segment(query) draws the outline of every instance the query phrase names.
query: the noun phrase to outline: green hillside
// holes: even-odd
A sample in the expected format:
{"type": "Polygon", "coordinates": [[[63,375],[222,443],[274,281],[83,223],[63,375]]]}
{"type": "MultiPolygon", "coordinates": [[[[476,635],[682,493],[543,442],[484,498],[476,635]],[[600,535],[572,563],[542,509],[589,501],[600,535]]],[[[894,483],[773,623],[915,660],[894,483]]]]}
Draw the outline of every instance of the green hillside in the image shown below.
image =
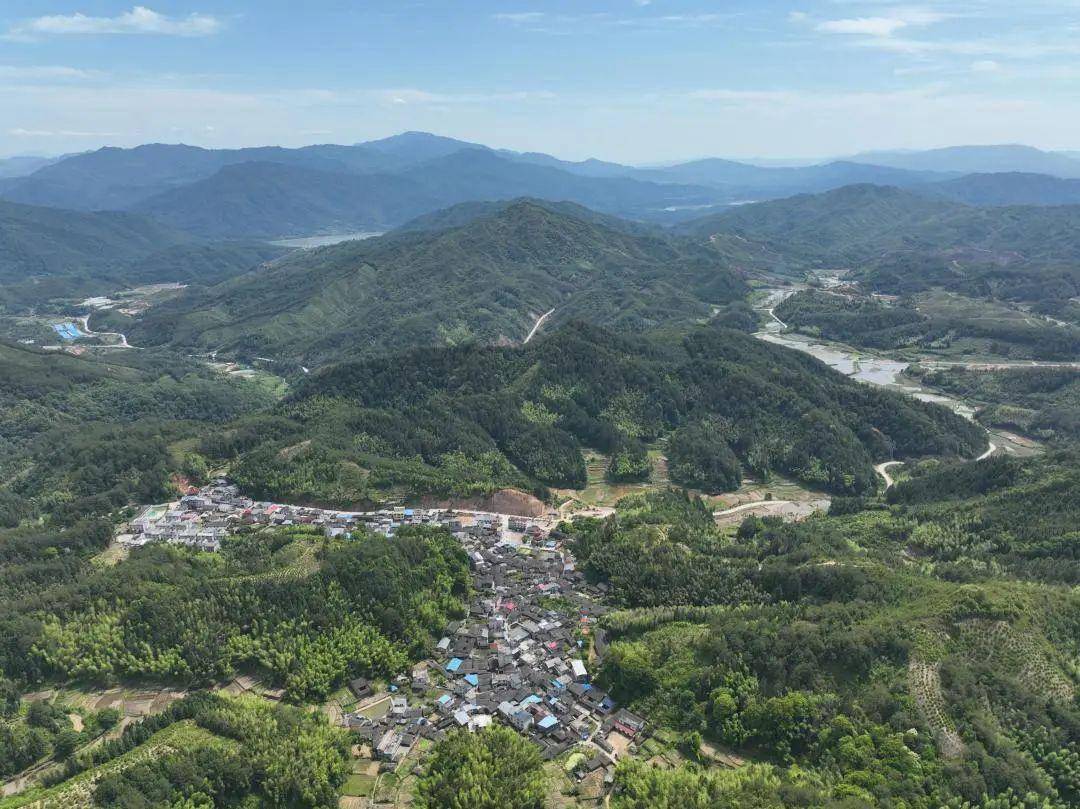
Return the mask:
{"type": "MultiPolygon", "coordinates": [[[[778,317],[792,328],[815,336],[876,349],[916,349],[925,353],[942,352],[949,356],[964,352],[1018,359],[1073,361],[1080,353],[1080,327],[1032,316],[1027,312],[990,301],[951,295],[921,295],[903,302],[888,304],[876,299],[816,290],[805,290],[789,297],[775,310],[778,317]]],[[[1019,294],[1019,289],[1012,289],[1009,294],[1019,294]]]]}
{"type": "Polygon", "coordinates": [[[702,237],[726,233],[759,240],[803,258],[810,264],[837,267],[895,252],[983,252],[986,264],[1073,262],[1080,254],[1080,206],[980,208],[920,196],[910,191],[871,185],[855,185],[813,196],[801,195],[787,199],[743,206],[686,224],[682,229],[702,237]]]}
{"type": "Polygon", "coordinates": [[[1071,299],[1080,295],[1080,206],[1043,206],[975,207],[891,187],[853,186],[815,196],[803,196],[742,207],[690,223],[682,229],[697,238],[725,246],[741,238],[761,248],[762,257],[778,272],[792,274],[817,269],[851,269],[848,280],[859,281],[869,291],[906,296],[938,287],[972,297],[982,297],[1031,305],[1037,312],[1080,323],[1071,299]]]}
{"type": "Polygon", "coordinates": [[[0,306],[15,307],[35,304],[53,298],[75,299],[125,286],[166,281],[203,283],[220,281],[283,253],[281,249],[265,245],[235,243],[215,245],[136,214],[112,212],[86,213],[0,202],[0,306]]]}
{"type": "Polygon", "coordinates": [[[522,200],[490,216],[448,230],[395,235],[299,253],[272,266],[209,289],[196,290],[152,311],[130,331],[131,341],[141,345],[168,342],[184,346],[222,349],[240,354],[295,359],[311,366],[346,357],[419,345],[522,341],[542,314],[554,308],[548,327],[576,318],[631,329],[708,318],[711,304],[733,301],[746,293],[742,282],[719,255],[689,242],[617,232],[522,200]]]}
{"type": "Polygon", "coordinates": [[[761,479],[776,471],[838,494],[867,494],[878,486],[873,463],[893,456],[974,455],[986,444],[981,429],[941,408],[852,382],[809,357],[775,347],[733,330],[705,328],[691,332],[681,345],[624,337],[575,322],[520,349],[477,346],[431,349],[331,366],[314,374],[270,416],[249,417],[210,434],[199,447],[212,464],[230,462],[232,477],[261,497],[344,503],[375,501],[390,491],[472,494],[509,486],[583,488],[586,481],[585,447],[615,456],[612,472],[627,480],[648,475],[644,446],[665,440],[670,476],[676,483],[713,492],[735,488],[744,474],[761,479]]]}
{"type": "Polygon", "coordinates": [[[991,174],[972,174],[952,180],[926,185],[918,189],[919,193],[937,196],[971,205],[988,206],[1034,205],[1071,205],[1080,204],[1080,179],[1069,179],[1041,174],[1013,172],[991,174]]]}
{"type": "Polygon", "coordinates": [[[170,452],[169,442],[203,433],[207,423],[228,421],[272,403],[272,397],[256,383],[224,377],[194,361],[144,352],[114,352],[102,360],[45,352],[0,341],[0,528],[16,526],[21,520],[44,515],[64,525],[84,517],[110,512],[134,500],[156,500],[167,494],[170,474],[181,470],[182,459],[170,452]]]}
{"type": "Polygon", "coordinates": [[[695,766],[665,771],[625,761],[616,776],[617,806],[896,807],[1073,807],[1080,799],[1076,662],[1080,649],[1080,602],[1077,598],[1077,460],[1074,454],[1018,463],[1005,459],[942,468],[930,463],[889,493],[893,506],[788,524],[751,517],[733,534],[718,530],[701,504],[672,493],[627,499],[610,520],[575,523],[576,553],[588,576],[611,583],[613,596],[624,608],[605,617],[607,646],[600,684],[666,729],[695,766]],[[727,775],[712,763],[730,750],[755,763],[727,775]],[[740,783],[750,804],[738,802],[740,783]]]}

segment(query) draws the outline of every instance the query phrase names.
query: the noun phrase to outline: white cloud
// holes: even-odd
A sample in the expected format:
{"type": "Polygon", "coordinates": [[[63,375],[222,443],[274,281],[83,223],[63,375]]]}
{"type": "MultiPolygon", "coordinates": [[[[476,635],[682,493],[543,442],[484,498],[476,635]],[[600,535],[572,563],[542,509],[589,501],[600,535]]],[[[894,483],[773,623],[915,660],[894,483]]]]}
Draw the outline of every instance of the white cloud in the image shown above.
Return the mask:
{"type": "Polygon", "coordinates": [[[942,54],[973,57],[995,57],[1017,59],[1038,59],[1057,56],[1075,56],[1080,54],[1080,43],[1074,39],[1055,42],[1046,37],[1035,39],[1010,39],[994,38],[963,40],[959,39],[937,39],[933,40],[891,37],[867,39],[857,42],[860,46],[917,56],[932,54],[942,54]]]}
{"type": "Polygon", "coordinates": [[[819,32],[849,35],[858,35],[881,38],[888,38],[898,31],[911,27],[931,25],[948,19],[948,15],[930,10],[918,8],[895,8],[882,15],[828,20],[816,24],[815,29],[819,32]]]}
{"type": "Polygon", "coordinates": [[[112,17],[89,16],[78,12],[70,15],[48,15],[21,21],[8,30],[5,39],[32,40],[47,36],[135,34],[196,37],[216,34],[221,28],[221,21],[210,15],[192,13],[185,17],[170,17],[143,6],[135,6],[131,10],[112,17]]]}
{"type": "Polygon", "coordinates": [[[492,15],[493,19],[505,22],[514,23],[523,23],[536,22],[548,16],[543,12],[505,12],[503,13],[497,13],[492,15]]]}
{"type": "MultiPolygon", "coordinates": [[[[728,13],[637,14],[626,16],[603,12],[570,14],[533,11],[504,12],[491,15],[492,19],[508,24],[525,27],[534,32],[567,34],[583,30],[583,26],[610,26],[625,29],[660,27],[696,27],[713,26],[735,15],[728,13]]],[[[642,8],[649,4],[638,3],[642,8]]]]}
{"type": "Polygon", "coordinates": [[[864,17],[860,18],[841,19],[825,21],[818,24],[816,30],[828,33],[885,37],[906,26],[905,22],[894,18],[882,17],[864,17]]]}
{"type": "Polygon", "coordinates": [[[715,13],[702,13],[700,14],[679,14],[667,15],[651,18],[655,21],[663,23],[694,24],[704,24],[717,22],[721,20],[726,19],[727,15],[715,13]]]}
{"type": "Polygon", "coordinates": [[[994,60],[979,60],[972,63],[971,67],[971,71],[977,73],[994,73],[1000,71],[1001,67],[1000,63],[994,60]]]}

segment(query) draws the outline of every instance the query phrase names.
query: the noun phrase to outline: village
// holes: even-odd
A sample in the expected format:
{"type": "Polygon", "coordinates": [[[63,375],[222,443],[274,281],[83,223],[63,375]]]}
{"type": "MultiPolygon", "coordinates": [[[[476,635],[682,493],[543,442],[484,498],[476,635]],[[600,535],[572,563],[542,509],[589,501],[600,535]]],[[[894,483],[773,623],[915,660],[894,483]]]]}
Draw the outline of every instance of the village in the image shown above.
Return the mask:
{"type": "Polygon", "coordinates": [[[310,526],[321,531],[328,537],[350,538],[357,531],[377,532],[391,537],[401,526],[424,525],[443,527],[458,536],[473,535],[496,528],[521,535],[535,541],[545,537],[553,525],[553,518],[528,518],[487,512],[397,507],[364,512],[352,512],[258,501],[240,494],[238,487],[220,478],[199,489],[190,487],[177,502],[143,506],[117,537],[119,544],[131,547],[138,547],[154,542],[184,545],[198,550],[219,552],[223,538],[239,530],[269,527],[310,526]]]}
{"type": "Polygon", "coordinates": [[[191,489],[177,502],[144,507],[129,523],[117,541],[130,547],[165,541],[211,552],[219,550],[225,537],[245,527],[309,525],[330,537],[349,538],[364,531],[393,535],[403,525],[431,525],[447,528],[468,553],[473,580],[473,598],[466,617],[449,625],[429,658],[388,684],[355,679],[348,684],[354,701],[339,719],[361,742],[358,752],[378,763],[378,771],[391,772],[454,729],[477,730],[499,721],[535,741],[547,761],[574,750],[572,776],[602,793],[611,782],[618,757],[635,751],[645,729],[645,720],[618,706],[607,693],[591,683],[590,670],[596,670],[605,640],[598,626],[606,584],[590,584],[577,568],[553,517],[527,517],[487,512],[396,507],[369,512],[348,512],[254,501],[240,494],[237,487],[220,478],[200,489],[191,489]]]}

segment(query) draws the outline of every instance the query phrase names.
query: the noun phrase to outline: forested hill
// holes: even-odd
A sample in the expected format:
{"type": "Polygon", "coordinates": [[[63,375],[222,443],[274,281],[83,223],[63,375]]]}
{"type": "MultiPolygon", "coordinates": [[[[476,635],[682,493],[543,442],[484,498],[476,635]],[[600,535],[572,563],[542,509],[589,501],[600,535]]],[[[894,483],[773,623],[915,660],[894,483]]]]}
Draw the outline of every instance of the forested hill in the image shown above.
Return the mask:
{"type": "MultiPolygon", "coordinates": [[[[987,297],[1030,305],[1038,311],[1070,319],[1062,310],[1080,291],[1080,205],[975,207],[932,196],[925,189],[915,193],[895,188],[864,185],[847,187],[824,194],[748,205],[690,223],[683,230],[699,239],[726,246],[742,238],[761,249],[761,258],[779,271],[800,273],[810,269],[851,269],[849,280],[859,281],[867,290],[893,294],[912,294],[938,286],[970,296],[987,297]]],[[[979,185],[999,186],[1004,175],[990,175],[979,185]]]]}
{"type": "Polygon", "coordinates": [[[985,261],[1043,263],[1075,261],[1080,253],[1080,206],[1039,207],[1031,206],[997,207],[974,207],[890,187],[857,184],[818,195],[801,195],[782,200],[742,206],[686,224],[680,229],[703,239],[718,234],[732,234],[764,242],[794,258],[800,257],[809,264],[837,266],[899,251],[978,251],[985,254],[985,261]]]}
{"type": "Polygon", "coordinates": [[[1080,804],[1076,657],[1080,640],[1080,568],[1076,555],[1080,494],[1076,455],[1064,454],[1020,461],[1005,456],[956,466],[928,462],[907,467],[911,478],[890,490],[889,507],[841,508],[798,524],[748,516],[733,536],[718,529],[703,503],[667,492],[625,499],[612,518],[574,523],[576,561],[586,575],[610,583],[612,598],[626,608],[605,616],[607,648],[598,682],[618,699],[680,735],[692,752],[724,746],[757,763],[771,762],[769,787],[741,793],[725,782],[729,769],[705,765],[662,770],[637,761],[624,763],[615,784],[629,807],[908,807],[912,809],[1070,809],[1080,804]]]}
{"type": "Polygon", "coordinates": [[[587,479],[583,449],[593,448],[613,458],[610,474],[624,481],[649,477],[648,448],[664,447],[671,478],[678,484],[714,492],[736,488],[745,473],[760,479],[778,471],[835,493],[866,494],[877,486],[873,463],[894,456],[975,455],[986,445],[982,430],[945,409],[851,381],[808,356],[767,344],[740,332],[709,327],[693,330],[681,344],[617,334],[574,322],[523,347],[470,346],[426,349],[332,366],[313,374],[275,414],[241,421],[203,443],[209,464],[232,461],[232,477],[262,497],[349,503],[378,499],[391,490],[445,494],[481,493],[506,486],[583,488],[587,479]]]}
{"type": "Polygon", "coordinates": [[[77,299],[101,291],[113,291],[120,286],[167,281],[216,283],[282,253],[281,249],[265,245],[244,243],[212,244],[142,216],[116,212],[83,213],[0,201],[0,306],[34,303],[53,296],[77,299]]]}
{"type": "Polygon", "coordinates": [[[421,215],[395,229],[397,234],[419,231],[434,231],[460,227],[479,219],[495,215],[512,206],[525,202],[544,208],[553,212],[596,224],[617,231],[637,235],[655,235],[667,232],[662,226],[633,221],[602,213],[572,202],[559,202],[533,197],[523,197],[511,200],[479,201],[462,202],[444,209],[421,215]]]}
{"type": "Polygon", "coordinates": [[[243,354],[293,358],[312,366],[346,357],[419,345],[522,341],[542,313],[555,308],[549,326],[577,317],[620,328],[641,329],[660,323],[700,321],[711,316],[711,305],[741,299],[747,288],[722,254],[688,241],[626,234],[524,200],[450,230],[402,234],[301,252],[277,264],[211,289],[195,291],[151,312],[130,333],[132,342],[143,345],[164,342],[229,350],[243,354]]]}

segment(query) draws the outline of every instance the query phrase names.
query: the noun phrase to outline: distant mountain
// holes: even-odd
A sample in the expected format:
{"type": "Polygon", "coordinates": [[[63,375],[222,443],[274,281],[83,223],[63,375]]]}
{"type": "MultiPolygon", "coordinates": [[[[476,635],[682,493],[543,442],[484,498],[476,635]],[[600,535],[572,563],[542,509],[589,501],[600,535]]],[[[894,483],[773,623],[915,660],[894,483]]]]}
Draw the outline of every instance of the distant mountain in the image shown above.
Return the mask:
{"type": "Polygon", "coordinates": [[[82,210],[128,209],[164,192],[211,177],[225,167],[247,163],[274,163],[327,172],[351,173],[396,170],[473,146],[465,142],[419,133],[406,133],[392,138],[349,146],[317,145],[295,149],[272,147],[215,150],[177,144],[149,144],[129,149],[106,147],[93,152],[68,157],[43,168],[0,190],[5,198],[19,202],[82,210]]]}
{"type": "Polygon", "coordinates": [[[761,241],[787,254],[808,260],[847,261],[895,247],[909,240],[909,232],[965,208],[952,202],[924,197],[897,188],[872,185],[853,185],[815,195],[804,195],[732,208],[724,212],[686,223],[678,229],[703,239],[718,235],[731,235],[761,241]]]}
{"type": "Polygon", "coordinates": [[[14,306],[34,303],[52,297],[68,298],[103,290],[112,292],[117,286],[160,281],[195,282],[218,282],[284,252],[266,245],[237,244],[213,245],[148,218],[128,213],[112,212],[84,213],[0,201],[0,305],[14,306]]]}
{"type": "Polygon", "coordinates": [[[384,174],[358,174],[324,171],[279,163],[248,162],[227,166],[208,178],[161,193],[136,204],[133,209],[173,226],[211,238],[271,238],[308,235],[319,232],[346,232],[359,229],[386,230],[425,211],[438,207],[439,201],[422,185],[406,177],[384,174]]]}
{"type": "Polygon", "coordinates": [[[760,166],[719,159],[706,159],[663,168],[639,172],[636,177],[658,180],[740,188],[750,195],[758,194],[773,197],[778,195],[817,192],[858,183],[872,183],[882,185],[911,186],[945,179],[950,175],[934,172],[914,171],[882,166],[869,165],[848,161],[838,161],[811,166],[789,167],[760,166]]]}
{"type": "Polygon", "coordinates": [[[198,290],[152,310],[133,332],[144,343],[169,341],[187,346],[211,346],[240,353],[296,359],[313,366],[347,355],[363,355],[419,345],[522,341],[541,314],[553,308],[552,325],[576,317],[638,330],[658,323],[709,318],[711,305],[739,299],[747,290],[724,256],[684,240],[626,234],[522,200],[489,215],[450,229],[397,234],[298,253],[270,267],[207,290],[198,290]]]}
{"type": "Polygon", "coordinates": [[[1046,152],[1032,147],[1020,145],[989,145],[985,146],[958,146],[924,151],[902,152],[872,152],[856,155],[852,161],[915,171],[950,172],[964,174],[1014,172],[1043,174],[1067,178],[1080,178],[1080,160],[1060,153],[1046,152]]]}
{"type": "Polygon", "coordinates": [[[230,150],[212,150],[182,145],[150,144],[130,149],[108,147],[92,152],[73,156],[41,169],[4,189],[4,197],[15,202],[83,210],[124,210],[159,193],[209,177],[225,166],[256,161],[269,161],[325,170],[348,170],[341,162],[318,151],[294,150],[271,147],[230,150]]]}
{"type": "Polygon", "coordinates": [[[744,206],[685,224],[680,230],[699,239],[726,245],[745,238],[776,257],[773,266],[795,269],[824,268],[854,269],[854,278],[879,291],[904,295],[938,285],[970,294],[1036,304],[1041,311],[1049,311],[1080,293],[1080,206],[1045,206],[976,207],[895,188],[864,185],[847,187],[817,195],[808,195],[744,206]]]}
{"type": "Polygon", "coordinates": [[[1073,261],[1080,257],[1080,207],[975,207],[890,187],[857,184],[817,195],[804,195],[739,207],[685,224],[680,231],[703,237],[724,233],[759,240],[775,248],[810,259],[835,262],[850,262],[901,250],[942,250],[977,249],[985,252],[987,261],[1073,261]]]}
{"type": "Polygon", "coordinates": [[[714,190],[698,186],[651,182],[621,177],[585,177],[547,166],[507,159],[487,149],[467,149],[413,167],[401,173],[418,183],[442,192],[447,205],[465,201],[505,199],[524,196],[556,200],[568,200],[606,213],[641,218],[660,213],[667,207],[717,203],[723,197],[714,190]]]}
{"type": "Polygon", "coordinates": [[[515,161],[556,168],[576,175],[590,177],[633,177],[641,170],[630,166],[591,158],[581,161],[566,161],[546,154],[533,152],[523,153],[514,152],[509,150],[497,150],[499,155],[515,161]]]}
{"type": "Polygon", "coordinates": [[[382,158],[379,168],[383,170],[398,168],[444,157],[464,149],[487,149],[487,146],[423,132],[410,131],[393,136],[360,144],[351,148],[379,154],[382,158]]]}
{"type": "Polygon", "coordinates": [[[1011,173],[974,174],[941,183],[928,184],[916,189],[918,193],[937,196],[976,206],[1046,205],[1071,205],[1080,204],[1080,179],[1066,179],[1040,174],[1009,172],[1011,173]]]}
{"type": "MultiPolygon", "coordinates": [[[[90,153],[70,156],[21,177],[0,178],[0,197],[22,203],[85,210],[134,210],[195,233],[216,238],[298,236],[343,230],[392,228],[418,216],[464,202],[506,200],[524,196],[555,201],[568,201],[623,218],[670,224],[736,203],[767,200],[867,183],[916,189],[959,178],[962,166],[1012,163],[1044,166],[1042,173],[1059,174],[1072,165],[1080,178],[1080,162],[1025,147],[969,147],[914,154],[882,153],[883,164],[868,163],[865,157],[806,166],[764,166],[719,159],[705,159],[659,168],[637,168],[599,160],[567,161],[539,153],[520,153],[421,132],[411,132],[355,145],[320,144],[296,149],[274,147],[216,150],[180,145],[151,144],[129,149],[106,148],[90,153]]],[[[1056,195],[1043,200],[1030,185],[1019,201],[1057,202],[1056,195]]],[[[934,192],[948,196],[960,190],[934,192]]]]}
{"type": "Polygon", "coordinates": [[[59,157],[17,156],[0,160],[0,179],[8,179],[22,177],[30,174],[39,169],[63,159],[59,157]]]}
{"type": "Polygon", "coordinates": [[[567,200],[609,213],[644,218],[659,214],[667,206],[698,205],[719,197],[716,192],[699,187],[644,182],[630,179],[581,177],[557,169],[509,160],[487,149],[465,149],[393,172],[365,173],[327,171],[273,162],[248,162],[227,166],[209,177],[158,194],[133,205],[131,209],[176,227],[211,238],[269,238],[355,230],[388,230],[414,218],[461,202],[508,200],[525,196],[553,200],[567,200]]]}

